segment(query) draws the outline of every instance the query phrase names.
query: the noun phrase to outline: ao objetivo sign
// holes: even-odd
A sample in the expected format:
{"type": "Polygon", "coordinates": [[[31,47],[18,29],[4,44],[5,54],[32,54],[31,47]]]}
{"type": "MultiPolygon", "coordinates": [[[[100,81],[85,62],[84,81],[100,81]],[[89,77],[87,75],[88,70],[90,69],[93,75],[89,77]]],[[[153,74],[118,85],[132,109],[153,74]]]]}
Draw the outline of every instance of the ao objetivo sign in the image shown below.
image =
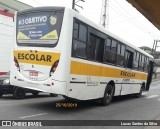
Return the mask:
{"type": "Polygon", "coordinates": [[[47,12],[42,12],[41,14],[37,13],[29,13],[22,15],[18,16],[17,25],[17,37],[18,43],[31,44],[54,44],[56,43],[58,39],[57,26],[57,18],[58,18],[57,14],[51,14],[47,12]]]}
{"type": "Polygon", "coordinates": [[[40,40],[43,36],[47,34],[51,31],[53,31],[53,29],[51,30],[49,29],[54,27],[48,27],[47,22],[48,24],[48,18],[47,14],[46,16],[42,15],[44,16],[39,16],[35,15],[37,16],[33,16],[19,17],[18,20],[18,30],[17,39],[20,40],[40,40]]]}
{"type": "Polygon", "coordinates": [[[32,24],[39,23],[45,23],[47,20],[47,16],[40,16],[36,17],[32,17],[24,19],[20,19],[18,22],[19,26],[24,25],[32,24]]]}

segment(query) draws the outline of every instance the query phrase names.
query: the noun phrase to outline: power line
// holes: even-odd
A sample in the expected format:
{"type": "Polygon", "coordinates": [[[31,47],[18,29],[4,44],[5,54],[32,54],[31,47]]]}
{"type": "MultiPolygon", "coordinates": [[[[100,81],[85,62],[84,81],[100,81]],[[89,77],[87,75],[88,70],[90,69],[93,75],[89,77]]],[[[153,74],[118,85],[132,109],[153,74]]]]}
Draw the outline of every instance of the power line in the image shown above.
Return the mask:
{"type": "MultiPolygon", "coordinates": [[[[128,10],[125,9],[119,2],[115,1],[113,1],[117,3],[113,5],[116,5],[117,7],[121,7],[121,9],[124,13],[126,17],[127,16],[130,20],[131,18],[132,23],[133,21],[135,25],[139,28],[143,29],[145,32],[149,33],[153,32],[151,33],[154,34],[154,37],[159,35],[157,34],[152,31],[148,31],[147,27],[148,29],[148,27],[143,24],[139,21],[137,21],[137,19],[131,15],[130,14],[128,11],[128,10]]],[[[113,3],[112,2],[112,4],[113,4],[113,3]]]]}
{"type": "MultiPolygon", "coordinates": [[[[139,28],[144,29],[142,30],[147,31],[147,29],[145,28],[141,28],[143,27],[139,25],[139,23],[138,25],[136,21],[134,21],[134,19],[130,17],[130,14],[129,16],[125,14],[125,10],[122,15],[120,12],[122,12],[122,10],[119,10],[117,7],[116,9],[111,6],[112,9],[117,12],[120,16],[124,17],[125,20],[126,18],[129,22],[130,20],[130,24],[132,22],[133,25],[135,25],[139,28]],[[127,18],[128,18],[129,19],[127,19],[127,18]],[[133,24],[133,23],[134,23],[135,24],[133,24]]],[[[115,6],[114,7],[116,6],[119,7],[119,5],[111,3],[115,6]]]]}

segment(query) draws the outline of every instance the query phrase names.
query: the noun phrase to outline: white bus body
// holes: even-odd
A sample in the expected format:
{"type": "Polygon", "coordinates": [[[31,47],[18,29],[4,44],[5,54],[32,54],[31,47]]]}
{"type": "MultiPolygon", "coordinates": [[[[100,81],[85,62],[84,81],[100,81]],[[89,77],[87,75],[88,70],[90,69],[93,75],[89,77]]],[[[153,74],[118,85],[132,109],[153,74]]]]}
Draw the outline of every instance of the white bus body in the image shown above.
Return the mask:
{"type": "MultiPolygon", "coordinates": [[[[72,10],[67,8],[55,7],[45,7],[43,8],[34,8],[29,10],[18,12],[15,16],[15,28],[13,57],[11,61],[12,62],[11,75],[11,84],[17,86],[40,91],[58,94],[77,99],[82,100],[95,99],[104,97],[105,90],[108,84],[114,86],[114,96],[130,94],[139,93],[142,86],[146,87],[148,73],[143,71],[136,70],[126,67],[122,67],[108,63],[104,63],[100,61],[87,60],[87,58],[73,56],[73,48],[78,49],[76,45],[73,45],[73,25],[75,21],[79,21],[78,22],[79,27],[81,23],[88,28],[86,36],[87,38],[93,29],[93,34],[98,36],[98,33],[102,34],[101,38],[104,42],[103,45],[105,45],[106,40],[108,36],[113,38],[119,42],[123,43],[127,52],[130,54],[134,53],[129,51],[131,49],[143,55],[146,61],[153,61],[153,57],[141,50],[129,44],[123,40],[90,21],[84,17],[72,10]],[[37,18],[39,20],[34,20],[37,18]],[[103,37],[106,35],[105,39],[103,37]]],[[[130,56],[125,58],[129,60],[130,56]]],[[[89,41],[89,38],[86,39],[89,41]]],[[[82,52],[81,50],[78,51],[82,52]]]]}

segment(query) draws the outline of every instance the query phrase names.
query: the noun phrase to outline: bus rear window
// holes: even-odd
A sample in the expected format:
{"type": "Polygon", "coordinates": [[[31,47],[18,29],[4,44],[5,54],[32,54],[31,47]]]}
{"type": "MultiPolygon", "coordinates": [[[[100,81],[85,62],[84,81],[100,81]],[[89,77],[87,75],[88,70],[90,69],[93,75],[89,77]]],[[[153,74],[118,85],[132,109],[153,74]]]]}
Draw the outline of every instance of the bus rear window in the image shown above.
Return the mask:
{"type": "Polygon", "coordinates": [[[49,12],[49,11],[47,12],[34,12],[30,13],[28,12],[22,15],[22,14],[17,16],[17,44],[20,46],[33,46],[48,47],[52,47],[56,45],[58,41],[60,34],[63,18],[63,16],[64,12],[60,11],[49,12]]]}

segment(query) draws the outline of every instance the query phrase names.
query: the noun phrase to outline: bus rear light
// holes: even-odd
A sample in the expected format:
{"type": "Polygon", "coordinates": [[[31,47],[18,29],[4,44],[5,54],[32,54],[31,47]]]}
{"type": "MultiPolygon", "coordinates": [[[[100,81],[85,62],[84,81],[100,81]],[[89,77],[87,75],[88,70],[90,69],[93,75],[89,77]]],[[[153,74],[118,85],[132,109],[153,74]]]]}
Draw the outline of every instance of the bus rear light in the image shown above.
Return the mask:
{"type": "Polygon", "coordinates": [[[55,61],[50,71],[50,76],[52,76],[56,70],[59,63],[59,60],[55,61]]]}
{"type": "Polygon", "coordinates": [[[20,71],[19,64],[16,58],[14,57],[15,66],[17,67],[18,71],[20,71]]]}

